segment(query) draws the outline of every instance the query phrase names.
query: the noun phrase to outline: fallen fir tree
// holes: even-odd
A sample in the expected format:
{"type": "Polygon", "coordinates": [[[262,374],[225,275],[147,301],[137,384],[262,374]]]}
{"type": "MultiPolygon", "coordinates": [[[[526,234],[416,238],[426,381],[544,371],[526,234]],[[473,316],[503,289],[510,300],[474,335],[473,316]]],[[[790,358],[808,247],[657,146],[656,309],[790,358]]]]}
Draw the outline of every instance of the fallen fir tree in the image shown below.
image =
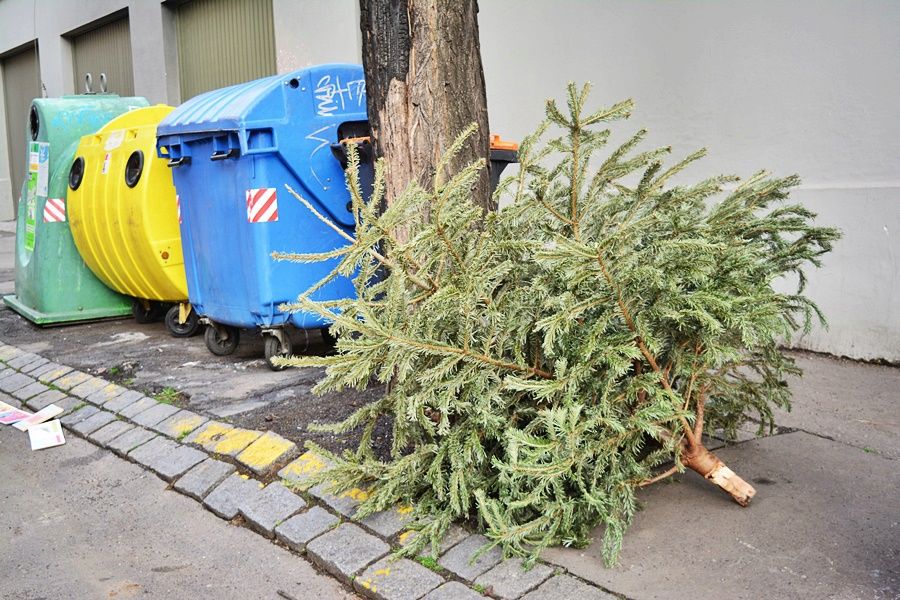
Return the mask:
{"type": "MultiPolygon", "coordinates": [[[[371,202],[361,200],[357,157],[351,156],[348,177],[357,227],[346,247],[320,255],[276,254],[275,259],[304,262],[340,257],[336,274],[355,275],[357,299],[314,303],[305,292],[289,309],[313,311],[332,319],[339,342],[334,356],[289,358],[283,364],[327,367],[318,393],[390,381],[388,392],[340,423],[317,427],[336,434],[363,429],[358,451],[333,458],[336,466],[316,481],[335,480],[335,490],[363,486],[371,491],[356,513],[361,517],[406,501],[414,506],[416,536],[407,553],[419,552],[430,541],[434,550],[452,521],[476,519],[488,538],[508,553],[534,559],[548,544],[585,545],[596,525],[604,525],[603,549],[606,561],[613,564],[636,507],[636,490],[677,472],[693,469],[745,507],[756,491],[703,445],[704,430],[732,433],[751,416],[762,430],[773,427],[772,406],[789,407],[786,376],[800,371],[778,345],[822,314],[803,293],[804,267],[815,264],[839,236],[837,230],[812,226],[814,215],[802,206],[784,203],[797,177],[777,179],[760,172],[740,184],[735,176],[714,177],[689,186],[670,186],[670,179],[704,154],[700,151],[667,168],[661,163],[669,148],[638,151],[644,130],[604,157],[595,157],[611,135],[601,124],[630,116],[631,101],[586,113],[587,89],[569,85],[566,112],[548,101],[546,122],[520,146],[520,175],[503,186],[514,197],[511,206],[485,215],[469,198],[483,164],[473,164],[448,181],[435,180],[433,190],[413,186],[386,206],[380,165],[371,202]],[[371,444],[377,418],[390,416],[393,436],[390,460],[378,459],[371,444]],[[772,283],[787,276],[799,279],[794,293],[776,292],[772,283]],[[551,127],[562,128],[562,135],[541,145],[551,127]],[[401,243],[394,233],[402,227],[409,241],[401,243]]],[[[297,196],[321,221],[330,221],[297,196]]],[[[469,131],[448,151],[448,161],[469,131]]]]}

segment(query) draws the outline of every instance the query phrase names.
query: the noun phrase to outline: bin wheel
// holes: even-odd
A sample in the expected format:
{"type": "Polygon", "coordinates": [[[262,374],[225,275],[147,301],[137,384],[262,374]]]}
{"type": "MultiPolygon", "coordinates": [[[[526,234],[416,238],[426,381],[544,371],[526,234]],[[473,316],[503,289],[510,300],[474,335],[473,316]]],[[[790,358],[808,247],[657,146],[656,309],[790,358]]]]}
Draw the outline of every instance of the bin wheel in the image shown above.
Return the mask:
{"type": "Polygon", "coordinates": [[[324,343],[332,348],[336,346],[337,342],[337,337],[331,333],[331,327],[325,327],[320,329],[321,336],[324,343]]]}
{"type": "Polygon", "coordinates": [[[132,313],[136,322],[142,324],[152,323],[159,318],[159,307],[153,302],[136,298],[132,299],[132,313]]]}
{"type": "Polygon", "coordinates": [[[284,344],[274,335],[269,334],[264,336],[264,354],[266,362],[269,368],[274,371],[280,371],[285,369],[285,366],[275,365],[272,359],[276,357],[287,357],[292,355],[292,344],[290,339],[285,333],[283,336],[284,344]]]}
{"type": "Polygon", "coordinates": [[[225,325],[211,325],[206,328],[204,336],[206,345],[210,352],[218,356],[224,356],[232,354],[238,346],[240,336],[238,328],[225,325]]]}
{"type": "Polygon", "coordinates": [[[180,338],[190,337],[197,333],[200,326],[199,318],[196,312],[192,310],[189,313],[187,319],[184,323],[179,323],[179,317],[180,307],[176,304],[167,311],[165,318],[165,323],[170,333],[173,337],[180,338]]]}

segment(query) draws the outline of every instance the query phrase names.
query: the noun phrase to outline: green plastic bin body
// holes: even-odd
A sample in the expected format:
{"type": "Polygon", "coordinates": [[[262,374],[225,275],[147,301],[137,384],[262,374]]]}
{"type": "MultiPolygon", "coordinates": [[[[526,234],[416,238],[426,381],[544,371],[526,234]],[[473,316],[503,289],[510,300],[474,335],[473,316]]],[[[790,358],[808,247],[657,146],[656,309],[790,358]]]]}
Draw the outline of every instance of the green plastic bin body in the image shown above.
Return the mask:
{"type": "Polygon", "coordinates": [[[21,193],[17,217],[15,263],[15,294],[2,298],[8,306],[36,324],[45,325],[125,316],[132,313],[131,299],[112,291],[93,275],[79,255],[70,231],[65,209],[69,174],[81,136],[93,133],[113,118],[131,109],[149,106],[145,98],[108,95],[81,95],[50,99],[34,99],[29,122],[26,126],[27,151],[29,156],[27,177],[21,193]]]}

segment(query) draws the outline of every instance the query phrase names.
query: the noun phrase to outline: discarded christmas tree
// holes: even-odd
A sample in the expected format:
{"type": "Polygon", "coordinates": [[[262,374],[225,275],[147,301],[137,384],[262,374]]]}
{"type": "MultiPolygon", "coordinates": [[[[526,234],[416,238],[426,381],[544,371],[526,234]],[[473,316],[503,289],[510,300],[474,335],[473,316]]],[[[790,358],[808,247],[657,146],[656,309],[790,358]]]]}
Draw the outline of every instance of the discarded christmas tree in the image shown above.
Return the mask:
{"type": "Polygon", "coordinates": [[[469,199],[483,164],[473,164],[448,181],[435,181],[433,189],[411,188],[385,208],[380,175],[370,203],[362,202],[353,159],[347,173],[358,230],[346,247],[321,256],[276,255],[277,260],[309,261],[341,257],[336,273],[356,276],[357,299],[317,304],[304,295],[290,308],[316,311],[332,319],[339,341],[336,356],[288,359],[287,365],[328,367],[317,391],[367,387],[372,381],[392,382],[387,393],[340,423],[321,427],[334,433],[363,429],[359,450],[337,458],[326,477],[339,487],[366,486],[371,492],[358,517],[410,501],[421,532],[408,552],[439,540],[453,520],[476,519],[488,538],[512,554],[534,558],[550,544],[585,545],[594,526],[604,525],[604,557],[613,563],[635,510],[637,489],[686,468],[696,471],[745,506],[756,491],[703,446],[702,432],[713,429],[732,433],[752,416],[762,429],[773,427],[771,407],[790,405],[785,376],[800,372],[778,345],[822,315],[803,293],[803,268],[815,265],[840,234],[812,224],[814,215],[801,206],[784,203],[797,177],[777,179],[760,172],[738,186],[736,177],[715,177],[690,186],[667,186],[671,178],[703,155],[701,151],[666,169],[661,161],[668,148],[637,152],[643,130],[601,160],[591,160],[611,134],[599,124],[629,116],[631,101],[589,113],[584,109],[589,89],[569,85],[566,114],[548,101],[546,122],[520,146],[520,174],[503,188],[514,197],[510,207],[485,215],[469,199]],[[392,418],[393,443],[389,461],[377,457],[370,444],[377,418],[392,418]],[[771,284],[786,276],[800,278],[794,293],[777,292],[771,284]],[[539,146],[552,126],[563,129],[563,135],[539,146]],[[392,233],[402,224],[410,241],[400,244],[392,233]]]}

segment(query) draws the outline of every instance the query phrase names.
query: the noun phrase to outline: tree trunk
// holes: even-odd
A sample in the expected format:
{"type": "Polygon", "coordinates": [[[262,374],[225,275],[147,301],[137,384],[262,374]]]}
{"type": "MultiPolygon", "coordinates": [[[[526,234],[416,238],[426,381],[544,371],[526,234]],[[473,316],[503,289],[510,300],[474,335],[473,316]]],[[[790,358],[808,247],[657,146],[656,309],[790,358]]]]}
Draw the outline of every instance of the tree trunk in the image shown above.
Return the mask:
{"type": "Polygon", "coordinates": [[[734,501],[743,506],[747,506],[756,492],[754,488],[730,469],[714,454],[701,445],[696,446],[686,446],[681,457],[682,464],[695,471],[730,495],[734,501]]]}
{"type": "MultiPolygon", "coordinates": [[[[477,0],[360,0],[363,55],[367,92],[367,105],[376,156],[384,158],[387,166],[386,195],[388,204],[414,181],[431,189],[438,160],[462,130],[474,121],[479,129],[446,172],[437,175],[444,182],[463,166],[477,159],[487,160],[489,155],[489,135],[485,87],[480,51],[477,18],[477,0]]],[[[474,191],[473,201],[487,210],[493,210],[488,172],[486,168],[474,191]]]]}

